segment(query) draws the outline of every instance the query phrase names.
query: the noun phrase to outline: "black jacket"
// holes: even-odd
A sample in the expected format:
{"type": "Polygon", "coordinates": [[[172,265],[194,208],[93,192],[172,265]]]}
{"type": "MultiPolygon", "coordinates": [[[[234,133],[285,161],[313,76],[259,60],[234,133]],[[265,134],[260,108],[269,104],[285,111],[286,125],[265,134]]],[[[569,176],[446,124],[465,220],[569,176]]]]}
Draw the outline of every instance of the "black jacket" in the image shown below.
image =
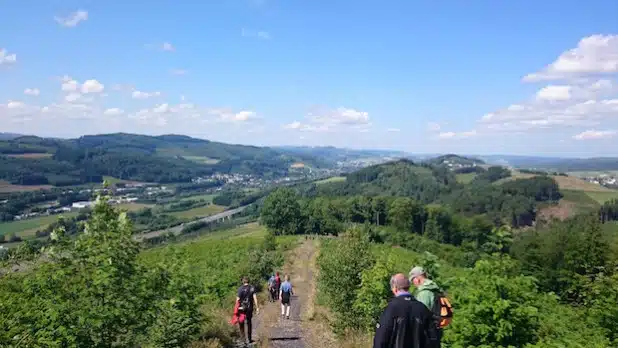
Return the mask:
{"type": "Polygon", "coordinates": [[[402,295],[392,299],[382,314],[375,334],[373,348],[437,348],[440,346],[438,336],[437,327],[432,314],[426,306],[409,295],[402,295]]]}

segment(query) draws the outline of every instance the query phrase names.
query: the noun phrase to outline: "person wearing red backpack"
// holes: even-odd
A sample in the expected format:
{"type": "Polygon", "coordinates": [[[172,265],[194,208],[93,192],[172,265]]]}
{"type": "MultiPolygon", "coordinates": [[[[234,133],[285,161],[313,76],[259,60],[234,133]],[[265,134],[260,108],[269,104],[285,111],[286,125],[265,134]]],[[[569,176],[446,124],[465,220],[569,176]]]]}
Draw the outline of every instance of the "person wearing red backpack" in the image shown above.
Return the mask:
{"type": "Polygon", "coordinates": [[[410,280],[417,289],[415,296],[417,300],[425,305],[433,313],[438,331],[438,338],[440,342],[441,340],[444,328],[449,325],[452,320],[453,314],[452,307],[448,299],[445,294],[435,282],[427,277],[425,270],[421,266],[416,266],[410,271],[409,276],[410,280]]]}
{"type": "Polygon", "coordinates": [[[277,273],[276,271],[275,276],[275,292],[276,300],[279,300],[279,295],[281,283],[281,279],[278,271],[277,273]]]}

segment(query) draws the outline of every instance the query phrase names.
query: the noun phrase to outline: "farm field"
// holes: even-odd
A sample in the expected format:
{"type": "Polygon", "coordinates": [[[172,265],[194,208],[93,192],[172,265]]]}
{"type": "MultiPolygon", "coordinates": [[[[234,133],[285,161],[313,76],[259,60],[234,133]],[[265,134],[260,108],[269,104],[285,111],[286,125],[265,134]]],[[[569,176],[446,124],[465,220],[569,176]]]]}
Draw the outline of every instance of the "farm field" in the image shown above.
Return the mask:
{"type": "Polygon", "coordinates": [[[169,213],[169,214],[182,219],[188,219],[207,216],[215,214],[224,211],[225,207],[212,204],[207,205],[187,210],[174,212],[169,213]]]}
{"type": "Polygon", "coordinates": [[[53,156],[53,154],[49,153],[25,153],[23,154],[7,154],[4,156],[15,158],[32,159],[49,158],[53,156]]]}
{"type": "Polygon", "coordinates": [[[70,212],[70,213],[54,215],[44,216],[30,219],[8,222],[4,223],[0,223],[0,235],[5,235],[10,233],[14,233],[21,237],[27,237],[33,235],[37,230],[45,227],[50,224],[54,222],[61,216],[70,217],[77,216],[78,212],[70,212]]]}
{"type": "Polygon", "coordinates": [[[552,176],[556,181],[562,190],[563,189],[578,190],[590,192],[613,192],[615,191],[603,186],[591,183],[576,177],[566,176],[552,176]]]}
{"type": "Polygon", "coordinates": [[[346,180],[346,178],[342,176],[334,176],[336,177],[331,177],[329,178],[316,181],[315,180],[315,184],[323,184],[335,182],[341,182],[346,180]]]}
{"type": "Polygon", "coordinates": [[[469,183],[476,177],[476,173],[466,173],[464,174],[456,174],[456,178],[457,182],[464,184],[468,184],[469,183]]]}
{"type": "Polygon", "coordinates": [[[212,200],[218,195],[212,194],[204,194],[200,195],[197,195],[185,197],[182,198],[181,201],[196,200],[203,200],[208,202],[212,202],[212,200]]]}
{"type": "Polygon", "coordinates": [[[14,185],[2,180],[0,180],[0,193],[7,193],[25,191],[35,191],[43,189],[50,189],[54,187],[51,185],[14,185]]]}
{"type": "Polygon", "coordinates": [[[618,176],[618,171],[613,171],[609,170],[611,171],[582,171],[568,172],[567,174],[571,176],[580,177],[589,177],[602,175],[604,174],[618,176]]]}
{"type": "Polygon", "coordinates": [[[137,211],[146,208],[151,208],[155,206],[154,204],[134,203],[122,203],[124,204],[119,204],[115,206],[119,208],[128,211],[137,211]]]}
{"type": "Polygon", "coordinates": [[[600,204],[602,204],[610,200],[614,199],[618,199],[618,191],[612,190],[607,192],[593,191],[589,191],[585,193],[600,204]]]}

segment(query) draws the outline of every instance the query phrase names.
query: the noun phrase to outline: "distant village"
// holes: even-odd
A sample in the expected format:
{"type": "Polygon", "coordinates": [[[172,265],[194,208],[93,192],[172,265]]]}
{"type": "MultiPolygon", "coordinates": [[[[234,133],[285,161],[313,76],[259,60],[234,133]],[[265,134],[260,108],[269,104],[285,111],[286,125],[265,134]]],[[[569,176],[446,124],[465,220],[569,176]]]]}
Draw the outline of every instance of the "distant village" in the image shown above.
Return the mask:
{"type": "Polygon", "coordinates": [[[611,188],[615,188],[618,187],[618,179],[615,174],[598,174],[600,175],[593,176],[589,176],[583,177],[583,179],[591,183],[597,184],[603,186],[611,188]]]}

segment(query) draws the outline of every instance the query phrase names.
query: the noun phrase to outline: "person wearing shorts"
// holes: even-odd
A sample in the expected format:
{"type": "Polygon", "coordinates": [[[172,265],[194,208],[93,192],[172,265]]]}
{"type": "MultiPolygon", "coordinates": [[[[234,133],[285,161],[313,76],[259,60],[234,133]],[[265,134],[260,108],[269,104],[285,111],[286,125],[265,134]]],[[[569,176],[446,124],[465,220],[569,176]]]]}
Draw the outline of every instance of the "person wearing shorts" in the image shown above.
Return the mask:
{"type": "Polygon", "coordinates": [[[293,289],[291,284],[289,281],[289,275],[285,275],[285,280],[281,285],[279,293],[279,297],[281,301],[281,317],[285,316],[288,320],[290,316],[290,301],[291,297],[294,293],[293,294],[293,289]]]}

